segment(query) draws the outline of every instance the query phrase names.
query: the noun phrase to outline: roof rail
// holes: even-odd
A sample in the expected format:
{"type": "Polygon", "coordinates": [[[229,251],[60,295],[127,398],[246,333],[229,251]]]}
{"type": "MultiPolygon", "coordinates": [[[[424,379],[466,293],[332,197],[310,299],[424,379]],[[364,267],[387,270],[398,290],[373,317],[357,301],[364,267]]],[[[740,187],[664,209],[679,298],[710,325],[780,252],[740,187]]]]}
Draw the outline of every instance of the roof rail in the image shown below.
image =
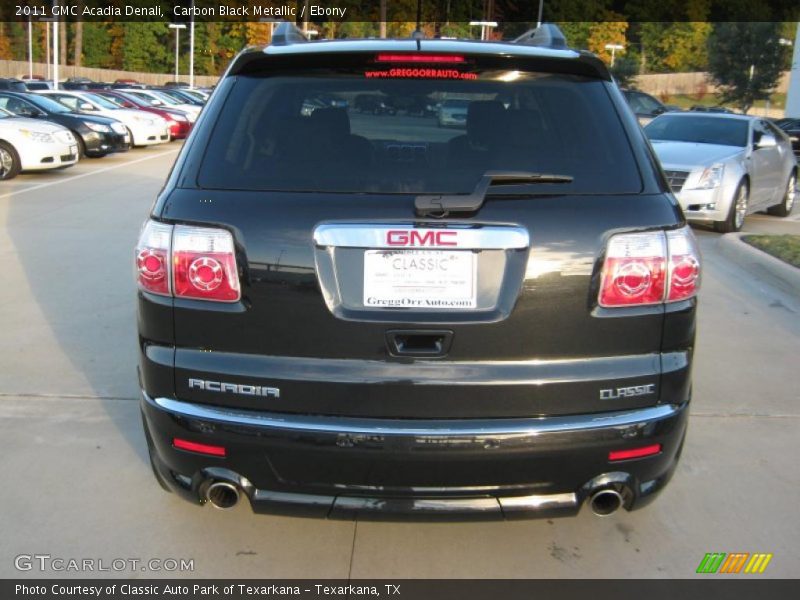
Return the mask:
{"type": "Polygon", "coordinates": [[[558,26],[551,23],[542,23],[539,27],[531,29],[512,41],[514,43],[559,49],[567,49],[566,39],[558,26]]]}
{"type": "Polygon", "coordinates": [[[309,42],[303,31],[294,24],[286,21],[281,21],[273,32],[270,45],[275,46],[283,46],[303,42],[309,42]]]}

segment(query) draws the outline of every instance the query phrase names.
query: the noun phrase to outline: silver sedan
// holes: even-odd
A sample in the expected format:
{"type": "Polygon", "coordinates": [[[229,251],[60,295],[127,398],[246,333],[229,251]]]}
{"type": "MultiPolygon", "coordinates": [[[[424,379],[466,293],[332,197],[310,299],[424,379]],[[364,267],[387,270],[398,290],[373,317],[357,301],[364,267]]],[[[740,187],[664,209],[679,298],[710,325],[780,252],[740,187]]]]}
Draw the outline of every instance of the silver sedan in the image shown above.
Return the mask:
{"type": "Polygon", "coordinates": [[[644,128],[660,161],[671,188],[689,221],[713,225],[720,232],[739,231],[747,214],[765,210],[779,216],[788,216],[793,208],[796,192],[798,166],[789,139],[784,132],[762,118],[731,114],[715,114],[671,113],[657,117],[644,128]]]}

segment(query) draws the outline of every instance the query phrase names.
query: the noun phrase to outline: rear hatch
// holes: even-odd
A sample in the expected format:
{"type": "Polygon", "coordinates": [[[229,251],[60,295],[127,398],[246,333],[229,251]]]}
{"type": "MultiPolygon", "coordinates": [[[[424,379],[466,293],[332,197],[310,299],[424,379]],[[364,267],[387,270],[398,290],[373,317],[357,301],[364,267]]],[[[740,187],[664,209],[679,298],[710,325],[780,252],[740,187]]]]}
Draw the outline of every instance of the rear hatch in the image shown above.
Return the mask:
{"type": "Polygon", "coordinates": [[[470,418],[523,417],[600,412],[652,405],[659,401],[664,305],[603,309],[596,303],[603,252],[612,233],[674,227],[681,218],[663,193],[643,194],[642,159],[632,147],[609,82],[598,76],[557,71],[575,59],[517,62],[485,56],[358,53],[325,58],[323,67],[304,57],[262,57],[227,77],[213,98],[160,206],[163,221],[227,229],[233,236],[241,283],[241,300],[228,303],[175,298],[176,396],[184,400],[288,413],[411,418],[470,418]],[[439,111],[451,99],[467,105],[463,126],[441,127],[439,111]],[[478,206],[433,210],[441,197],[479,199],[478,206]],[[488,176],[497,172],[525,177],[482,188],[488,176]],[[363,110],[365,95],[394,108],[392,112],[363,110]],[[641,393],[618,392],[639,386],[641,393]]]}

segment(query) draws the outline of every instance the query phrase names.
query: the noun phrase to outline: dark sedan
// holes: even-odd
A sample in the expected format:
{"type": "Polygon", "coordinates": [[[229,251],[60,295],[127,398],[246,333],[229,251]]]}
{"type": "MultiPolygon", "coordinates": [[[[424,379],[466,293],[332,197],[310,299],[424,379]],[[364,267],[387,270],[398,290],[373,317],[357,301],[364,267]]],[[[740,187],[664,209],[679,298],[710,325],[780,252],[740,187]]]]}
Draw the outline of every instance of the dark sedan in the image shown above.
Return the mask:
{"type": "Polygon", "coordinates": [[[0,107],[20,116],[47,120],[63,126],[71,130],[77,139],[81,156],[94,157],[101,157],[113,152],[127,151],[130,146],[130,139],[125,125],[114,119],[106,117],[76,113],[59,103],[40,95],[1,91],[0,96],[0,107]]]}
{"type": "Polygon", "coordinates": [[[774,121],[775,125],[783,131],[789,136],[792,146],[793,151],[796,157],[800,158],[800,118],[785,118],[774,121]]]}

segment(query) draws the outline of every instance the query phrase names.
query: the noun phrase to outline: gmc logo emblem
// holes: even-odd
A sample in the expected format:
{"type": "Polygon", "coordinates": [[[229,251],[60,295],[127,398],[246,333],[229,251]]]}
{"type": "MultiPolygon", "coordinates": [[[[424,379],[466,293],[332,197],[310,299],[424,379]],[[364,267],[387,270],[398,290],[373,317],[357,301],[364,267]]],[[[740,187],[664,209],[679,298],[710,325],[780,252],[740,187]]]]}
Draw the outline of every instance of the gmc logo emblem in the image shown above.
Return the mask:
{"type": "Polygon", "coordinates": [[[457,231],[439,231],[430,230],[424,233],[417,230],[391,230],[387,232],[386,241],[387,245],[392,246],[457,246],[457,231]]]}

